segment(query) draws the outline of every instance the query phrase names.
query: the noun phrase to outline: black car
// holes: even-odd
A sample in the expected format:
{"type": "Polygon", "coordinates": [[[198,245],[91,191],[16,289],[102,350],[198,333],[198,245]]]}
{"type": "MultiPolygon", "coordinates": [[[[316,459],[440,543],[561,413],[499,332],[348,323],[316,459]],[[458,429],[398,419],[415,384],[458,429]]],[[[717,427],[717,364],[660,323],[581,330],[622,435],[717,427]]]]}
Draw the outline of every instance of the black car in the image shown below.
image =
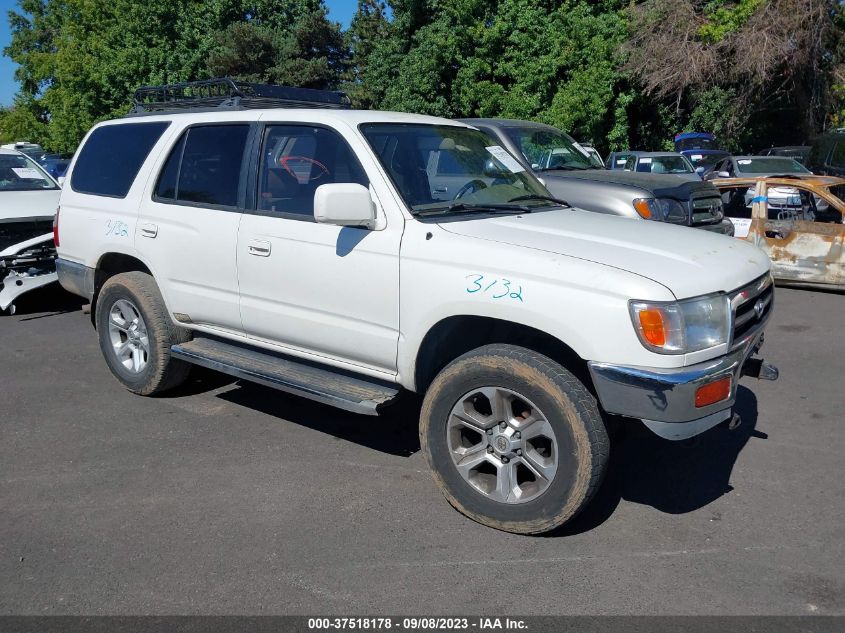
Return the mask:
{"type": "Polygon", "coordinates": [[[845,127],[817,137],[812,143],[806,166],[815,174],[845,177],[845,127]]]}

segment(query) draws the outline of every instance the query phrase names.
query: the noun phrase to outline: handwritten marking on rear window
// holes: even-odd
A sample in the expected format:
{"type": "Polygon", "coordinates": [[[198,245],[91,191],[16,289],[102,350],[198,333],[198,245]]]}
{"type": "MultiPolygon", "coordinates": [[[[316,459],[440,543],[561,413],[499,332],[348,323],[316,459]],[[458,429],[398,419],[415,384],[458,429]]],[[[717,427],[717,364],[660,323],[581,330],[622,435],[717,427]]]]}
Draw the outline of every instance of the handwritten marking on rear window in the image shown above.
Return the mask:
{"type": "Polygon", "coordinates": [[[494,299],[502,299],[507,298],[524,302],[522,294],[523,290],[522,286],[518,284],[514,284],[511,280],[504,278],[489,278],[481,274],[470,274],[465,277],[468,282],[466,288],[466,292],[470,294],[480,293],[489,295],[494,299]]]}

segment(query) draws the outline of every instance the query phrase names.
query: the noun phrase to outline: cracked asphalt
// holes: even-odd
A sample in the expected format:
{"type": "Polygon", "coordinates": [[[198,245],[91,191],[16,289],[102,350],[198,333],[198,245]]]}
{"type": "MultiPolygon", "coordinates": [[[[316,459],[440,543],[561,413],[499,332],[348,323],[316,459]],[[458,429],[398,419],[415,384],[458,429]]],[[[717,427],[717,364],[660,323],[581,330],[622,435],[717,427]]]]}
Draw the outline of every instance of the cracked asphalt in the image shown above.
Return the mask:
{"type": "Polygon", "coordinates": [[[52,287],[19,303],[17,315],[0,317],[0,614],[501,614],[845,614],[845,339],[842,335],[845,295],[779,288],[763,356],[781,369],[776,384],[743,379],[738,405],[744,424],[733,433],[717,428],[687,443],[669,443],[633,426],[614,441],[610,470],[596,500],[577,520],[545,537],[512,536],[477,525],[454,511],[435,488],[419,450],[413,402],[377,419],[354,415],[200,370],[187,386],[169,397],[141,398],[121,389],[102,361],[93,329],[76,300],[52,287]]]}

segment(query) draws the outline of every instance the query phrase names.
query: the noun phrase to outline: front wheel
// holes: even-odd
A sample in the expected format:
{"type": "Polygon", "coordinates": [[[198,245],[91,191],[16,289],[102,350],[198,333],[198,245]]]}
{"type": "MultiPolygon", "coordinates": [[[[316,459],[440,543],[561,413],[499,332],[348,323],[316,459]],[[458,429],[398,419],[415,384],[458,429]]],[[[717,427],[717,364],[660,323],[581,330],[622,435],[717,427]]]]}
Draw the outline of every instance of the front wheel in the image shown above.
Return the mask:
{"type": "Polygon", "coordinates": [[[110,369],[116,378],[131,391],[143,395],[152,395],[177,386],[187,379],[191,364],[171,358],[170,345],[189,340],[189,332],[173,323],[168,314],[158,287],[150,275],[140,272],[129,272],[116,275],[108,279],[103,286],[96,303],[95,319],[101,350],[110,369]]]}
{"type": "Polygon", "coordinates": [[[461,356],[439,373],[426,393],[421,413],[420,428],[421,445],[438,485],[448,500],[458,511],[485,525],[514,533],[535,534],[552,530],[573,518],[587,504],[600,485],[609,454],[609,441],[593,396],[569,371],[543,355],[512,345],[488,345],[461,356]]]}

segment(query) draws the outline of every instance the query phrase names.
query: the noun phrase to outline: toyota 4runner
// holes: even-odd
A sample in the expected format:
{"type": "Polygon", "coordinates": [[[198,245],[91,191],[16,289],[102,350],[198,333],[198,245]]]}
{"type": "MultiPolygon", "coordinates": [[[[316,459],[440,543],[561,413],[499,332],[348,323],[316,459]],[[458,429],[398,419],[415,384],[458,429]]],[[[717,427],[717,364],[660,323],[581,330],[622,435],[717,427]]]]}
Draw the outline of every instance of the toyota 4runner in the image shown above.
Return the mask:
{"type": "Polygon", "coordinates": [[[87,298],[105,361],[118,381],[138,395],[156,394],[181,384],[193,363],[354,412],[375,416],[403,390],[424,394],[419,424],[421,447],[447,500],[460,511],[485,525],[520,533],[543,533],[571,519],[596,492],[608,462],[609,443],[602,415],[607,413],[639,419],[664,439],[690,438],[730,418],[741,375],[775,378],[776,370],[755,357],[774,304],[769,260],[761,250],[740,241],[668,224],[632,221],[562,205],[513,155],[468,125],[434,117],[348,109],[343,94],[216,81],[138,90],[134,114],[93,127],[69,167],[56,224],[59,279],[65,288],[87,298]],[[426,168],[432,161],[449,166],[432,178],[426,168]]]}

